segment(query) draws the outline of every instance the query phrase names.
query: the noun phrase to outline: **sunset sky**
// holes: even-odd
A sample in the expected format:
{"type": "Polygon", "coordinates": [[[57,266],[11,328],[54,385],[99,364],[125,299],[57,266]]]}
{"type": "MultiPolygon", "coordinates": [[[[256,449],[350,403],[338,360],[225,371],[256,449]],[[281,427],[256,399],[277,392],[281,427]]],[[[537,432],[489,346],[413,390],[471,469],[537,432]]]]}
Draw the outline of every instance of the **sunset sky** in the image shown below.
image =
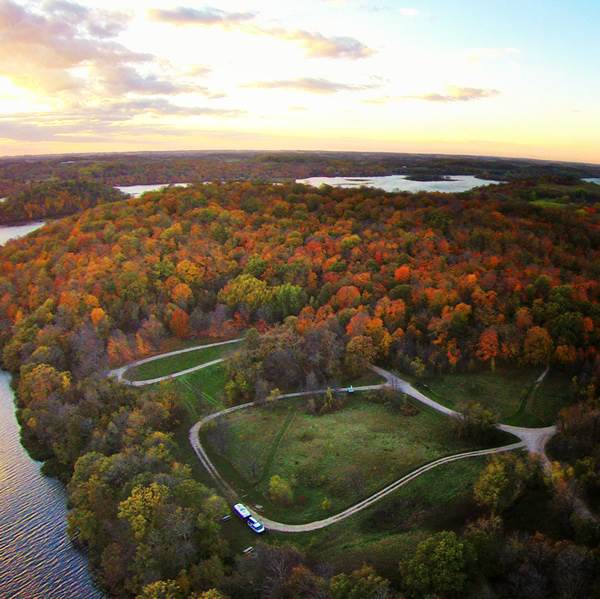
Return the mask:
{"type": "Polygon", "coordinates": [[[600,163],[600,2],[596,0],[504,0],[500,3],[475,0],[408,2],[389,0],[216,1],[212,2],[105,0],[79,2],[0,0],[0,154],[145,150],[226,149],[315,149],[451,153],[522,156],[600,163]]]}

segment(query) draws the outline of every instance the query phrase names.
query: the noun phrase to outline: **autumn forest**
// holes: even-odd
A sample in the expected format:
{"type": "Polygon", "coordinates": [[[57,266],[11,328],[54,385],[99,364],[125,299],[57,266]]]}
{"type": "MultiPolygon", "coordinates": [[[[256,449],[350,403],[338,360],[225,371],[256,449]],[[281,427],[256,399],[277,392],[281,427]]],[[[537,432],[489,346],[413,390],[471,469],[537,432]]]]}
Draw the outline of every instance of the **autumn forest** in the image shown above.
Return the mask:
{"type": "MultiPolygon", "coordinates": [[[[311,187],[293,182],[293,177],[320,173],[309,155],[290,169],[279,164],[277,178],[265,173],[274,157],[244,157],[255,165],[246,182],[220,174],[238,164],[222,162],[213,182],[174,187],[130,199],[116,190],[102,161],[73,176],[42,173],[11,190],[6,168],[3,181],[10,199],[0,206],[2,224],[47,219],[47,225],[0,248],[0,338],[3,367],[13,374],[23,443],[47,473],[66,484],[69,498],[68,533],[87,554],[98,585],[111,596],[235,598],[282,597],[596,597],[600,591],[600,444],[597,437],[600,424],[600,189],[567,166],[550,174],[538,165],[478,163],[479,175],[505,176],[507,182],[462,193],[388,193],[372,188],[311,187]],[[479,448],[503,443],[494,427],[508,414],[518,426],[558,425],[549,445],[550,469],[523,451],[494,455],[439,476],[454,476],[437,508],[423,507],[417,491],[371,517],[371,528],[336,529],[313,536],[273,534],[260,541],[249,559],[223,531],[220,518],[229,510],[225,493],[202,472],[186,441],[190,422],[182,388],[171,382],[137,389],[105,376],[107,371],[145,357],[199,342],[244,338],[222,367],[218,393],[224,408],[275,397],[280,393],[372,383],[371,363],[397,373],[440,401],[455,381],[466,381],[454,404],[466,419],[452,425],[463,447],[479,448]],[[517,377],[547,369],[564,391],[550,407],[537,408],[527,397],[506,397],[519,408],[505,413],[500,397],[487,399],[469,381],[517,377]],[[414,520],[378,528],[415,508],[414,520]]],[[[283,476],[283,465],[270,491],[275,510],[312,509],[309,482],[283,476]]],[[[429,417],[405,398],[373,390],[366,400],[409,426],[429,417]]],[[[356,401],[329,395],[292,409],[316,421],[343,413],[356,401]]],[[[411,175],[433,176],[449,167],[441,158],[425,166],[415,157],[411,175]]],[[[367,159],[369,174],[394,171],[393,157],[382,155],[367,159]]],[[[231,427],[252,425],[238,420],[214,442],[223,455],[236,447],[231,427]]],[[[152,169],[139,158],[132,162],[130,177],[139,183],[136,169],[152,169]]],[[[344,157],[328,158],[327,170],[339,174],[344,157]]],[[[328,514],[332,498],[319,495],[317,508],[328,514]]],[[[264,423],[275,419],[278,408],[265,408],[264,423]]],[[[177,158],[185,178],[185,156],[177,158]]]]}

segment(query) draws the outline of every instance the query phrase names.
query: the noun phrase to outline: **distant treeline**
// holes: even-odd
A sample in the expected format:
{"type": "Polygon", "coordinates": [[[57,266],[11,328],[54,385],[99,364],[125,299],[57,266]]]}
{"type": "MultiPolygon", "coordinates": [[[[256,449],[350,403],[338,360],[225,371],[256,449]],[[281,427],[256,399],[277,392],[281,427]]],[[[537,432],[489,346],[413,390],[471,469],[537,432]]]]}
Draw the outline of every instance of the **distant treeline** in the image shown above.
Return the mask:
{"type": "Polygon", "coordinates": [[[41,219],[63,217],[96,206],[97,204],[125,199],[127,196],[115,188],[94,181],[74,180],[65,181],[53,180],[29,184],[8,197],[0,206],[0,225],[13,224],[41,219]]]}
{"type": "Polygon", "coordinates": [[[6,196],[21,188],[24,182],[46,180],[53,178],[64,180],[81,179],[101,182],[111,186],[120,185],[231,180],[289,180],[314,176],[378,176],[404,174],[419,180],[435,179],[447,175],[474,175],[485,179],[500,180],[547,177],[569,177],[574,178],[600,176],[600,168],[577,164],[557,163],[518,159],[454,156],[377,153],[325,152],[212,152],[160,153],[109,154],[27,158],[7,158],[0,161],[0,196],[6,196]]]}

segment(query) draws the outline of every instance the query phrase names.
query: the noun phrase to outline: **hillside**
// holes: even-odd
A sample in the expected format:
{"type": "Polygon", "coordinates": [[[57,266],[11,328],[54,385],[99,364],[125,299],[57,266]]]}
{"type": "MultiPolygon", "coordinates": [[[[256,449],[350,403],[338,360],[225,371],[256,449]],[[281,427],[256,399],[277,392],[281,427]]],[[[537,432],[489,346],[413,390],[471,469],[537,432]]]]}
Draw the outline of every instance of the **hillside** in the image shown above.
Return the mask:
{"type": "MultiPolygon", "coordinates": [[[[225,183],[166,189],[135,199],[105,203],[51,223],[26,238],[13,241],[0,250],[0,324],[4,366],[17,376],[19,413],[25,444],[49,472],[68,482],[71,507],[69,531],[90,550],[90,558],[103,586],[114,596],[136,595],[146,583],[185,576],[190,589],[198,590],[221,585],[231,596],[242,596],[243,575],[221,535],[218,520],[228,507],[197,478],[179,440],[187,417],[177,386],[158,386],[142,393],[104,379],[106,369],[161,350],[168,341],[183,344],[195,337],[227,337],[254,327],[242,351],[233,356],[218,397],[230,405],[265,397],[276,388],[295,391],[362,375],[371,360],[419,379],[445,373],[483,372],[522,366],[539,370],[547,364],[577,381],[578,399],[597,394],[591,386],[598,377],[600,222],[595,205],[584,198],[569,209],[541,206],[516,183],[459,194],[387,194],[377,190],[316,188],[294,184],[225,183]]],[[[532,465],[521,492],[541,484],[532,465]]],[[[568,422],[559,449],[567,456],[568,422]]],[[[422,528],[410,538],[413,545],[426,534],[422,528]]],[[[550,499],[544,495],[544,514],[549,514],[550,499]]],[[[569,540],[577,535],[565,524],[569,540]]],[[[385,408],[369,410],[385,416],[385,408]]],[[[359,543],[369,542],[365,531],[359,543]]]]}

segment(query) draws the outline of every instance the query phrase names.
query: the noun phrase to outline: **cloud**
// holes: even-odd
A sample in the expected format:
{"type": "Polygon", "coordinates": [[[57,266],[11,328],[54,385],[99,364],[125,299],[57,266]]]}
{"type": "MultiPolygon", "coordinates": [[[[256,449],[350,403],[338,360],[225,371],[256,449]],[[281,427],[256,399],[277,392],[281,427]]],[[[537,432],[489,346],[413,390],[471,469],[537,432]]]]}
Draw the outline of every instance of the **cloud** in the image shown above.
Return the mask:
{"type": "Polygon", "coordinates": [[[228,12],[212,7],[206,7],[198,9],[180,6],[174,9],[150,9],[148,12],[151,19],[157,21],[164,22],[180,26],[193,25],[203,25],[229,27],[227,26],[238,24],[253,19],[255,15],[247,12],[243,13],[234,13],[228,12]]]}
{"type": "Polygon", "coordinates": [[[398,101],[415,100],[436,103],[469,102],[469,101],[493,97],[499,95],[500,91],[492,89],[465,87],[449,86],[445,93],[437,93],[437,92],[406,96],[392,96],[388,95],[382,96],[377,96],[364,99],[363,102],[367,104],[382,105],[398,101]]]}
{"type": "Polygon", "coordinates": [[[103,65],[99,70],[99,76],[106,91],[112,94],[125,94],[131,92],[142,94],[176,94],[196,91],[201,88],[196,88],[185,83],[174,82],[166,79],[162,79],[153,74],[146,75],[142,75],[135,69],[130,66],[124,65],[109,66],[103,65]]]}
{"type": "Polygon", "coordinates": [[[264,89],[290,89],[299,90],[312,93],[325,94],[334,93],[342,91],[362,91],[372,89],[377,86],[373,84],[349,84],[332,81],[320,78],[297,78],[299,79],[253,82],[245,85],[245,87],[264,89]]]}
{"type": "Polygon", "coordinates": [[[113,38],[126,29],[129,22],[130,18],[127,14],[119,12],[94,9],[71,2],[67,0],[49,0],[44,3],[44,9],[46,13],[57,17],[75,26],[83,27],[91,36],[101,38],[113,38]]]}
{"type": "Polygon", "coordinates": [[[151,55],[134,52],[111,39],[106,39],[119,32],[119,26],[113,21],[114,13],[98,12],[70,2],[56,1],[45,4],[46,12],[34,12],[10,0],[0,0],[0,75],[7,76],[19,85],[52,93],[77,91],[85,87],[85,80],[73,73],[74,69],[84,66],[93,68],[98,66],[145,62],[152,59],[151,55]]]}
{"type": "Polygon", "coordinates": [[[264,27],[254,21],[256,14],[247,12],[239,13],[233,13],[210,7],[206,7],[199,9],[188,7],[180,6],[174,9],[151,9],[148,13],[152,20],[172,24],[178,26],[217,26],[225,28],[236,28],[251,35],[268,36],[295,43],[301,46],[310,57],[329,58],[343,58],[358,59],[370,56],[374,51],[355,38],[344,36],[338,36],[328,37],[318,32],[288,29],[280,27],[264,27]]]}
{"type": "Polygon", "coordinates": [[[211,68],[205,65],[195,65],[188,68],[185,73],[186,76],[195,77],[203,77],[210,73],[212,70],[211,68]]]}
{"type": "Polygon", "coordinates": [[[177,105],[167,100],[160,98],[114,102],[104,107],[93,109],[91,113],[101,116],[105,115],[109,120],[115,116],[123,116],[128,118],[142,114],[169,115],[198,116],[210,116],[227,118],[232,117],[236,117],[245,114],[245,111],[238,109],[221,108],[197,106],[185,106],[177,105]]]}
{"type": "Polygon", "coordinates": [[[466,87],[458,87],[450,86],[445,93],[430,93],[414,96],[405,96],[401,99],[407,99],[420,100],[430,102],[444,103],[455,102],[464,102],[497,96],[500,92],[494,89],[489,89],[466,87]]]}
{"type": "Polygon", "coordinates": [[[343,58],[356,59],[365,58],[373,54],[373,50],[355,38],[343,36],[335,37],[328,37],[316,32],[312,32],[301,30],[288,30],[281,28],[256,28],[256,33],[271,36],[280,39],[296,43],[302,47],[310,57],[327,58],[343,58]]]}
{"type": "MultiPolygon", "coordinates": [[[[153,55],[133,51],[112,39],[127,26],[130,17],[117,12],[94,9],[66,0],[48,0],[36,9],[27,4],[22,6],[11,0],[0,0],[0,74],[8,77],[17,85],[57,97],[66,102],[82,100],[82,96],[97,97],[116,94],[167,95],[196,92],[212,98],[223,97],[176,73],[176,68],[162,65],[153,55]]],[[[189,76],[204,75],[207,70],[198,66],[189,76]]]]}
{"type": "MultiPolygon", "coordinates": [[[[182,130],[169,126],[134,123],[132,118],[145,115],[161,117],[168,116],[205,117],[222,119],[238,117],[246,113],[242,110],[199,106],[181,106],[161,98],[106,102],[97,106],[82,106],[66,112],[24,113],[0,118],[0,139],[9,139],[15,141],[37,141],[70,140],[89,140],[91,135],[97,141],[99,135],[107,136],[124,134],[135,135],[151,132],[163,133],[167,131],[182,130]]],[[[186,122],[186,128],[190,130],[195,129],[186,122]]]]}

